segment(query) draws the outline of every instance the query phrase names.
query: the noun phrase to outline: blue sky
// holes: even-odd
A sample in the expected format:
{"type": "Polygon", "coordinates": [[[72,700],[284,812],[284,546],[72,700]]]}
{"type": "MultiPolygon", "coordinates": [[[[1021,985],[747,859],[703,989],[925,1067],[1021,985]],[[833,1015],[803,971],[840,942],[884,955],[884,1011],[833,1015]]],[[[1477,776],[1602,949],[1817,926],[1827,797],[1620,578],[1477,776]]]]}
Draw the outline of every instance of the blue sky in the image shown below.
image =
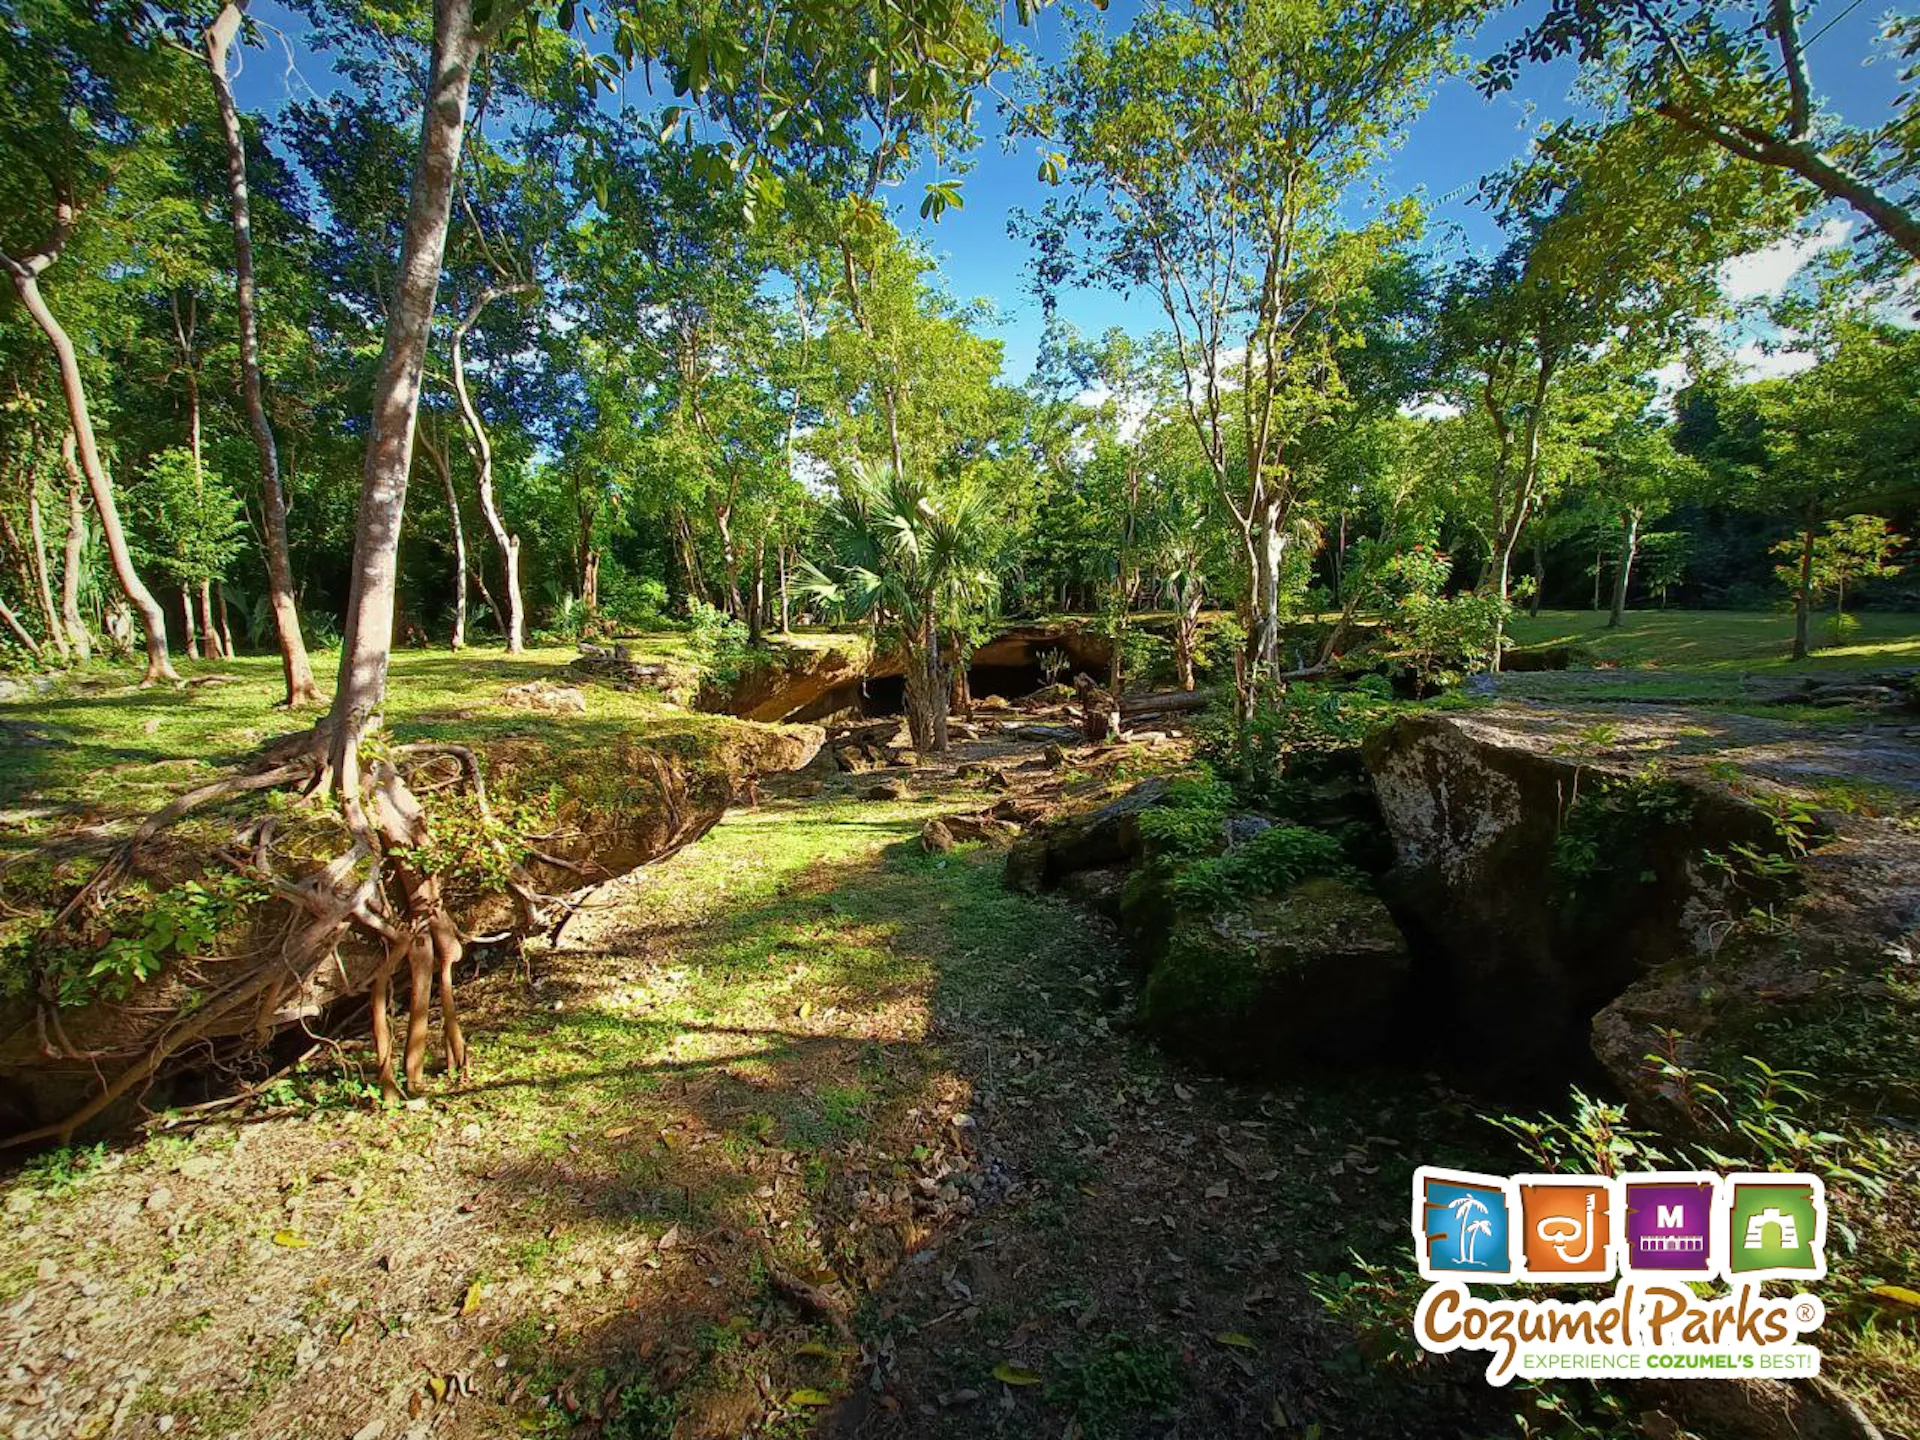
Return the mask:
{"type": "MultiPolygon", "coordinates": [[[[1442,82],[1383,171],[1390,194],[1420,193],[1426,198],[1429,246],[1442,251],[1493,248],[1499,238],[1485,211],[1472,202],[1477,181],[1523,153],[1537,124],[1567,114],[1571,65],[1529,68],[1515,91],[1487,101],[1464,74],[1442,82]]],[[[897,223],[919,235],[940,261],[946,284],[961,299],[985,297],[998,309],[1008,379],[1022,380],[1032,367],[1041,331],[1040,306],[1030,292],[1028,247],[1008,234],[1008,219],[1019,207],[1037,208],[1048,190],[1036,177],[1037,149],[1031,144],[1007,153],[997,106],[981,106],[983,141],[963,182],[965,206],[930,225],[916,215],[927,173],[913,175],[890,195],[897,223]]],[[[1896,68],[1873,45],[1882,11],[1862,0],[1819,0],[1802,21],[1815,88],[1843,117],[1857,124],[1885,119],[1897,90],[1896,68]]],[[[293,97],[336,88],[326,57],[308,48],[306,23],[276,0],[258,0],[252,13],[280,34],[268,49],[248,51],[236,91],[242,107],[271,114],[293,97]]],[[[1116,325],[1143,334],[1162,325],[1153,298],[1082,289],[1063,294],[1062,313],[1088,334],[1116,325]]],[[[1490,54],[1523,29],[1542,7],[1541,0],[1528,0],[1489,19],[1469,48],[1474,56],[1490,54]]],[[[1741,289],[1779,282],[1808,251],[1780,249],[1731,278],[1741,289]]],[[[1023,38],[1044,62],[1060,55],[1067,32],[1066,18],[1057,10],[1044,12],[1023,38]]],[[[1122,28],[1138,8],[1137,0],[1120,0],[1098,22],[1122,28]]]]}

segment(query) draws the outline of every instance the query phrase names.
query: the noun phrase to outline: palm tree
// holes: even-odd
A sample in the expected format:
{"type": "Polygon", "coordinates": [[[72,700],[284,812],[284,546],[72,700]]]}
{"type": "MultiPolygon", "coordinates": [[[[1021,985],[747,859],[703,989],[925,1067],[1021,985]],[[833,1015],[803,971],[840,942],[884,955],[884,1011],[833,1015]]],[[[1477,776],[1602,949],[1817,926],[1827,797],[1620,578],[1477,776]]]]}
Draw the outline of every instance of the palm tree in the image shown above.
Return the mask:
{"type": "Polygon", "coordinates": [[[1484,1216],[1489,1213],[1486,1205],[1474,1196],[1462,1193],[1449,1202],[1447,1208],[1453,1212],[1456,1221],[1466,1222],[1461,1225],[1460,1251],[1462,1264],[1475,1264],[1474,1253],[1476,1236],[1483,1234],[1491,1236],[1492,1228],[1486,1219],[1466,1219],[1474,1214],[1484,1216]]]}
{"type": "Polygon", "coordinates": [[[799,567],[800,587],[851,618],[869,621],[879,645],[898,647],[904,661],[908,722],[917,752],[942,755],[948,748],[948,687],[943,669],[942,646],[993,605],[998,585],[989,560],[992,533],[987,508],[971,488],[958,488],[936,500],[920,479],[855,461],[848,469],[826,520],[834,551],[832,574],[805,560],[799,567]]]}

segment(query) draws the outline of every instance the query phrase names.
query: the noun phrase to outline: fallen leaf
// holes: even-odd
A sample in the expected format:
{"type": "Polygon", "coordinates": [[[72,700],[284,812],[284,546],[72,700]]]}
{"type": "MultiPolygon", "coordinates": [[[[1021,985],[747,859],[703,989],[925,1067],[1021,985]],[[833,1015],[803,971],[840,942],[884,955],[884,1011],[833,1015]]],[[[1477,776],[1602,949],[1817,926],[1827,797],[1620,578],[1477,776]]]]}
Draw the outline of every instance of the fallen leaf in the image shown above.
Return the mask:
{"type": "Polygon", "coordinates": [[[1241,1332],[1223,1331],[1212,1335],[1215,1342],[1225,1346],[1253,1351],[1258,1348],[1256,1342],[1241,1332]]]}
{"type": "Polygon", "coordinates": [[[604,1138],[610,1140],[619,1140],[633,1133],[635,1126],[617,1126],[607,1129],[604,1133],[604,1138]]]}
{"type": "Polygon", "coordinates": [[[1002,1362],[993,1369],[993,1377],[1008,1386],[1025,1387],[1041,1384],[1041,1377],[1038,1373],[1015,1365],[1010,1362],[1002,1362]]]}
{"type": "Polygon", "coordinates": [[[446,1398],[448,1389],[447,1381],[440,1375],[430,1377],[428,1384],[436,1402],[444,1402],[446,1398]]]}
{"type": "Polygon", "coordinates": [[[831,1395],[817,1389],[804,1388],[793,1391],[788,1397],[788,1403],[793,1405],[816,1408],[831,1405],[833,1401],[831,1395]]]}
{"type": "Polygon", "coordinates": [[[460,1311],[463,1316],[472,1314],[479,1308],[484,1294],[484,1285],[477,1281],[468,1286],[460,1311]]]}
{"type": "Polygon", "coordinates": [[[1223,1180],[1207,1187],[1204,1198],[1211,1199],[1228,1199],[1230,1193],[1228,1183],[1223,1180]]]}
{"type": "Polygon", "coordinates": [[[827,1358],[832,1358],[837,1353],[834,1348],[818,1341],[810,1341],[802,1344],[795,1349],[794,1354],[798,1356],[809,1356],[827,1358]]]}
{"type": "Polygon", "coordinates": [[[1181,1101],[1191,1101],[1194,1097],[1194,1091],[1186,1085],[1176,1082],[1173,1086],[1174,1093],[1181,1101]]]}
{"type": "Polygon", "coordinates": [[[303,1238],[291,1230],[281,1230],[274,1233],[271,1242],[278,1246],[295,1249],[310,1248],[311,1242],[303,1238]]]}
{"type": "Polygon", "coordinates": [[[1920,1310],[1920,1293],[1908,1288],[1891,1284],[1882,1284],[1871,1287],[1869,1293],[1878,1299],[1911,1309],[1920,1310]]]}

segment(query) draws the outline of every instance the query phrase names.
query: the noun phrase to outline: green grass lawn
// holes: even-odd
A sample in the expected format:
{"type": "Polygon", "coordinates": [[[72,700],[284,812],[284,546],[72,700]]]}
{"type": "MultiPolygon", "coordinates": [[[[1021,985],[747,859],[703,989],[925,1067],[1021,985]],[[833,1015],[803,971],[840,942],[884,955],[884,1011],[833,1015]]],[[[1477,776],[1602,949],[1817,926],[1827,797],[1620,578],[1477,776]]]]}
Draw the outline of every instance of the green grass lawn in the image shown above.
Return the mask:
{"type": "MultiPolygon", "coordinates": [[[[276,704],[284,692],[277,656],[250,656],[227,661],[179,661],[185,686],[138,689],[136,667],[101,663],[62,676],[46,694],[0,706],[0,729],[10,743],[0,746],[0,826],[31,828],[41,810],[102,815],[155,807],[185,787],[249,756],[265,742],[311,725],[318,711],[292,713],[276,704]]],[[[500,648],[481,646],[460,652],[405,650],[392,657],[385,729],[398,741],[441,740],[476,743],[537,728],[569,748],[589,752],[611,739],[644,735],[648,742],[702,744],[717,740],[736,722],[668,705],[652,692],[589,684],[567,669],[573,649],[533,649],[511,658],[500,648]],[[589,712],[553,723],[551,717],[508,707],[500,700],[505,689],[536,679],[585,686],[589,712]]],[[[693,664],[682,632],[665,632],[625,641],[638,659],[693,664]]],[[[323,687],[330,688],[338,656],[326,651],[313,657],[323,687]]]]}
{"type": "MultiPolygon", "coordinates": [[[[1516,645],[1575,643],[1588,648],[1600,663],[1674,670],[1747,673],[1758,670],[1791,670],[1792,613],[1676,610],[1629,611],[1619,629],[1607,629],[1605,612],[1548,609],[1536,617],[1517,616],[1509,629],[1516,645]]],[[[1816,615],[1812,635],[1815,651],[1809,663],[1842,669],[1867,670],[1920,664],[1920,614],[1866,612],[1852,617],[1846,634],[1835,644],[1831,614],[1816,615]]]]}

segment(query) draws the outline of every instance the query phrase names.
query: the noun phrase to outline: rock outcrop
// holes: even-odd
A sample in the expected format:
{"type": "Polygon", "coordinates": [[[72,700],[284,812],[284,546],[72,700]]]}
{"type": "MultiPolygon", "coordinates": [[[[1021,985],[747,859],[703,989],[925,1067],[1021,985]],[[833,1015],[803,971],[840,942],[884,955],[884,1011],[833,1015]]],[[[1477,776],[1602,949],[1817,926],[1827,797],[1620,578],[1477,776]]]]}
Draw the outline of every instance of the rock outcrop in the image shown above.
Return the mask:
{"type": "Polygon", "coordinates": [[[1801,726],[1699,709],[1506,707],[1406,717],[1367,745],[1367,762],[1398,859],[1390,890],[1397,912],[1434,947],[1429,990],[1466,1052],[1511,1065],[1563,1066],[1570,1047],[1586,1045],[1647,1117],[1675,1129],[1690,1123],[1684,1101],[1646,1057],[1727,1073],[1755,1052],[1777,1065],[1819,1070],[1827,1094],[1912,1110],[1917,997],[1910,957],[1920,950],[1920,833],[1853,802],[1862,789],[1885,794],[1891,811],[1920,799],[1920,749],[1883,731],[1801,726]],[[1837,1021],[1853,1034],[1846,1046],[1835,1043],[1837,1021]]]}
{"type": "Polygon", "coordinates": [[[1318,876],[1274,895],[1256,897],[1215,914],[1187,913],[1175,919],[1161,957],[1147,979],[1141,1001],[1141,1019],[1175,1047],[1228,1073],[1260,1075],[1293,1070],[1308,1062],[1347,1065],[1383,1056],[1393,1039],[1386,1023],[1405,987],[1411,963],[1406,940],[1381,899],[1347,880],[1318,876]]]}

